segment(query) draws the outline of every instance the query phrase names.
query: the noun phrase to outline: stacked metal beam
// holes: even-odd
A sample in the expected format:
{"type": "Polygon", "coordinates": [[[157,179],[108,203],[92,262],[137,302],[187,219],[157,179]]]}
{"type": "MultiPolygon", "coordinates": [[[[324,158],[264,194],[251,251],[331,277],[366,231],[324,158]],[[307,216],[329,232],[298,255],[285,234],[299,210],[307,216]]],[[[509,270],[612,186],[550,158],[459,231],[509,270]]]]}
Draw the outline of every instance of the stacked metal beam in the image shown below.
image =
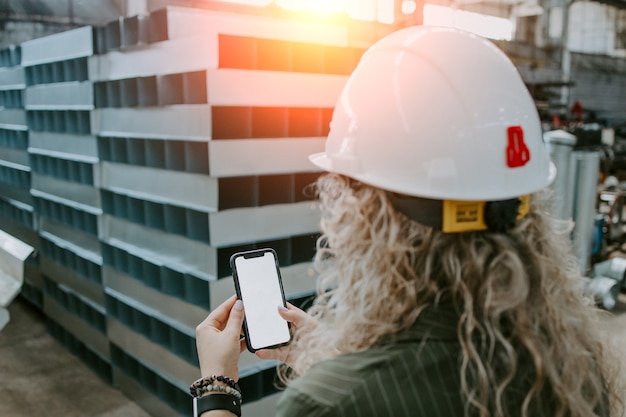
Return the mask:
{"type": "Polygon", "coordinates": [[[87,60],[93,53],[92,27],[84,27],[22,43],[22,65],[25,72],[26,86],[24,98],[29,134],[28,152],[32,170],[31,197],[37,221],[39,264],[42,278],[43,306],[51,333],[61,340],[104,378],[111,382],[110,349],[106,328],[106,315],[101,266],[102,262],[98,223],[102,213],[99,188],[96,179],[99,166],[95,136],[92,128],[91,117],[94,106],[92,84],[89,80],[87,60]]]}
{"type": "MultiPolygon", "coordinates": [[[[26,83],[25,69],[22,65],[22,50],[20,45],[0,50],[0,110],[0,169],[0,226],[4,231],[34,247],[38,246],[37,224],[33,206],[33,200],[30,194],[31,182],[31,170],[28,152],[28,130],[24,99],[26,83]]],[[[24,283],[21,294],[39,308],[42,308],[42,283],[36,258],[32,257],[27,260],[24,271],[24,283]]]]}
{"type": "MultiPolygon", "coordinates": [[[[189,383],[199,376],[193,329],[211,309],[234,292],[228,261],[232,252],[270,245],[278,252],[288,299],[302,300],[313,291],[315,283],[310,263],[318,233],[318,212],[305,189],[318,175],[306,156],[322,149],[336,98],[364,49],[349,46],[347,28],[188,8],[166,8],[144,16],[120,19],[100,28],[86,27],[23,43],[21,66],[0,72],[0,84],[24,90],[25,110],[3,111],[0,122],[12,132],[29,132],[28,155],[23,140],[12,139],[22,162],[11,160],[11,169],[28,178],[12,186],[22,198],[3,198],[2,205],[11,204],[39,219],[25,228],[37,232],[44,307],[52,331],[96,370],[155,415],[190,414],[189,383]],[[22,84],[8,82],[10,72],[24,72],[22,84]],[[32,183],[28,182],[30,156],[32,183]]],[[[259,416],[271,414],[276,398],[275,365],[245,353],[241,359],[244,412],[259,416]]],[[[0,158],[8,163],[14,147],[3,140],[0,158]]],[[[0,224],[6,231],[19,222],[11,217],[0,224]]]]}

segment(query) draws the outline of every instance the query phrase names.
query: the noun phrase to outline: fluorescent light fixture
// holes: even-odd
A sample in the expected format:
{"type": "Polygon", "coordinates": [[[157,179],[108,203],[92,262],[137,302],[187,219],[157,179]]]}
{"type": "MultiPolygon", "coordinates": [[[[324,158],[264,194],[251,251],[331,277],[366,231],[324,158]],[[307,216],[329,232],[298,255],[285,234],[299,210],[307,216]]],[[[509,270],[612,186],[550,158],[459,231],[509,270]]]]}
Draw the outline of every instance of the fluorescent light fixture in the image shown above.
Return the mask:
{"type": "Polygon", "coordinates": [[[544,11],[544,9],[536,3],[531,1],[532,2],[523,2],[513,7],[512,14],[516,17],[526,17],[542,15],[544,11]]]}
{"type": "Polygon", "coordinates": [[[499,40],[511,40],[513,36],[513,23],[508,19],[477,13],[430,4],[424,5],[424,25],[453,27],[480,35],[489,38],[499,40]]]}
{"type": "Polygon", "coordinates": [[[219,0],[222,1],[232,3],[233,3],[256,6],[266,6],[270,5],[273,1],[274,0],[219,0]]]}
{"type": "MultiPolygon", "coordinates": [[[[283,9],[302,12],[309,12],[313,14],[318,14],[345,13],[351,18],[356,20],[373,21],[389,24],[393,23],[395,18],[394,5],[394,0],[219,0],[225,2],[256,6],[267,6],[271,4],[275,4],[283,9]]],[[[415,1],[404,1],[403,5],[403,9],[410,10],[405,13],[411,13],[411,8],[415,11],[416,6],[415,1]]]]}
{"type": "Polygon", "coordinates": [[[390,24],[394,22],[394,0],[378,0],[377,20],[382,23],[390,24]]]}
{"type": "Polygon", "coordinates": [[[416,1],[412,0],[403,0],[401,5],[401,9],[403,14],[412,14],[416,11],[417,7],[416,1]]]}
{"type": "Polygon", "coordinates": [[[308,11],[316,13],[328,13],[341,12],[345,11],[345,0],[276,0],[276,4],[281,7],[289,10],[308,11]]]}
{"type": "Polygon", "coordinates": [[[349,17],[356,20],[371,21],[375,21],[377,18],[377,0],[348,0],[347,9],[349,17]]]}

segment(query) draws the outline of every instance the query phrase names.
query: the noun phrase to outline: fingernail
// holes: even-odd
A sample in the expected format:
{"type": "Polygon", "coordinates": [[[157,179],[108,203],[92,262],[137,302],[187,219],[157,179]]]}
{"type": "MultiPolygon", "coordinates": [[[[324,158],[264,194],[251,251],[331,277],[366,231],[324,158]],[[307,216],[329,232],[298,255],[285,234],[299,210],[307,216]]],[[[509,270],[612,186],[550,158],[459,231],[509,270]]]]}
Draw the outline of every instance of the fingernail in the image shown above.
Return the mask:
{"type": "Polygon", "coordinates": [[[279,305],[278,308],[280,311],[287,311],[289,310],[285,307],[281,305],[279,305]]]}
{"type": "Polygon", "coordinates": [[[243,304],[241,300],[237,300],[234,305],[234,309],[238,311],[244,310],[243,309],[243,304]]]}

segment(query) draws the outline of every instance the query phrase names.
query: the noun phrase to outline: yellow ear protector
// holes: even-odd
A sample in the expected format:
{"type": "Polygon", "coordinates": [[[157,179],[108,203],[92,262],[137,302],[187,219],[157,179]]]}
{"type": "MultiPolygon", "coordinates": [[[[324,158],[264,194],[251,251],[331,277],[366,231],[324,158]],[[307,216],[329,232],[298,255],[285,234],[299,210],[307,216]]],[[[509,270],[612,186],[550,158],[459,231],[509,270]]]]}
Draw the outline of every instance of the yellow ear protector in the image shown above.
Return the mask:
{"type": "MultiPolygon", "coordinates": [[[[490,229],[485,221],[485,208],[489,201],[435,200],[389,193],[389,197],[395,208],[411,219],[421,224],[441,230],[445,233],[456,233],[486,230],[490,229]]],[[[517,220],[527,215],[529,211],[530,199],[529,195],[518,197],[517,220]]]]}

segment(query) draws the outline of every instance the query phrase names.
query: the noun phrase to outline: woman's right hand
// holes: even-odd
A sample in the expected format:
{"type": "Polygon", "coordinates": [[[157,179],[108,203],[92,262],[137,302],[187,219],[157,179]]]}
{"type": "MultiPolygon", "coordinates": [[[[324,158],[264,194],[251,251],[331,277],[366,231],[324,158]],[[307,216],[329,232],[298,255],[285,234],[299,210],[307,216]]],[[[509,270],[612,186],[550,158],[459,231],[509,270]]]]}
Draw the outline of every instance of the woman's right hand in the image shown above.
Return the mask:
{"type": "MultiPolygon", "coordinates": [[[[317,326],[317,320],[302,310],[287,302],[287,307],[278,307],[278,311],[281,317],[290,323],[294,327],[300,329],[311,329],[317,326]]],[[[265,360],[278,360],[290,366],[289,359],[290,344],[283,347],[272,349],[264,349],[256,351],[256,356],[265,360]]]]}

